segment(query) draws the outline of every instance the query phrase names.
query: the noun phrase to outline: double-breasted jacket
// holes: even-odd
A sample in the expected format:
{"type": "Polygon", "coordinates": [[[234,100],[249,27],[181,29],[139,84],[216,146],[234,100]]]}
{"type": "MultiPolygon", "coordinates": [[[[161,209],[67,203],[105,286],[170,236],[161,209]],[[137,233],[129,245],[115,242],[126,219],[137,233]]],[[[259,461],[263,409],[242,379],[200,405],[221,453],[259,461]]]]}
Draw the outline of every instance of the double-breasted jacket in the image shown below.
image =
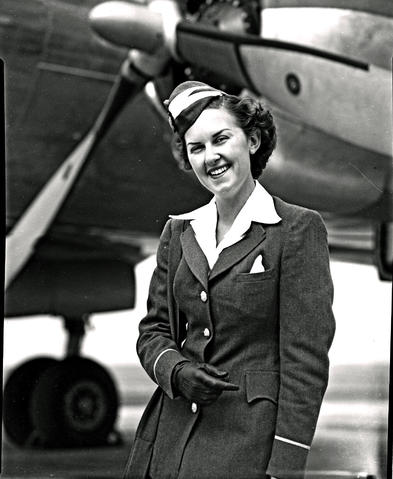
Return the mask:
{"type": "Polygon", "coordinates": [[[328,354],[335,328],[332,307],[333,288],[330,274],[326,230],[318,213],[286,203],[274,197],[275,209],[283,221],[270,225],[254,223],[241,241],[223,250],[211,271],[188,222],[177,219],[169,220],[163,230],[157,255],[157,265],[150,285],[147,316],[141,321],[137,349],[142,365],[158,387],[141,420],[124,477],[136,479],[150,477],[154,479],[263,479],[267,474],[284,479],[303,477],[308,452],[313,438],[322,399],[327,385],[329,363],[328,354]],[[208,406],[200,406],[175,395],[171,379],[174,366],[185,359],[200,363],[209,363],[229,373],[229,380],[239,385],[239,391],[224,391],[216,402],[208,406]],[[265,272],[250,273],[254,260],[262,254],[265,272]]]}

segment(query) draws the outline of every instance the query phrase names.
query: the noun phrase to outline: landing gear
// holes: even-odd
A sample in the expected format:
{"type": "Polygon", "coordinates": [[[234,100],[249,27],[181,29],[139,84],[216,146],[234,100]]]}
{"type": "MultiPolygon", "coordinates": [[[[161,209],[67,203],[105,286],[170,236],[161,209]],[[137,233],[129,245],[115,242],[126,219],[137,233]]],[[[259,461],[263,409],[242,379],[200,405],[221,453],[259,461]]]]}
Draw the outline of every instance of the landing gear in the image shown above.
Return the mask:
{"type": "Polygon", "coordinates": [[[55,359],[44,357],[38,357],[26,362],[12,372],[8,378],[4,390],[4,402],[3,406],[4,410],[3,420],[6,433],[11,440],[18,445],[23,446],[30,446],[37,442],[37,438],[31,416],[31,403],[33,392],[43,373],[49,368],[58,363],[55,359]]]}
{"type": "Polygon", "coordinates": [[[80,447],[102,445],[118,442],[118,435],[112,431],[117,416],[118,398],[115,386],[111,378],[105,369],[95,362],[85,358],[77,357],[70,357],[47,369],[40,379],[32,396],[31,407],[32,422],[43,445],[55,447],[60,446],[67,446],[80,447]]]}
{"type": "Polygon", "coordinates": [[[33,359],[23,364],[11,373],[6,383],[4,391],[4,424],[8,437],[19,446],[68,447],[81,447],[118,444],[121,440],[119,433],[114,429],[119,403],[116,387],[109,373],[100,365],[94,361],[79,356],[87,319],[83,318],[65,318],[65,326],[69,334],[67,349],[67,357],[61,361],[45,357],[33,359]]]}

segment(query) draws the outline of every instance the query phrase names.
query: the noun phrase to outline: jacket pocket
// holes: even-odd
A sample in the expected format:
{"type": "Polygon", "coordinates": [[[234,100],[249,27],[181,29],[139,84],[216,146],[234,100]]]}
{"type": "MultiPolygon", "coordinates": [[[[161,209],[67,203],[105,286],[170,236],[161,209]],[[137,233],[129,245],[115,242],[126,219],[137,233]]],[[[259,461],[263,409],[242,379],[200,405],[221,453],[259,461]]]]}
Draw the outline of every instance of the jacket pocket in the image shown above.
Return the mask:
{"type": "Polygon", "coordinates": [[[236,281],[243,282],[257,282],[269,279],[272,277],[275,271],[275,268],[271,268],[263,272],[255,273],[238,273],[236,276],[236,281]]]}
{"type": "Polygon", "coordinates": [[[258,399],[266,399],[276,404],[278,403],[279,383],[279,371],[268,371],[254,370],[254,371],[245,371],[246,387],[246,394],[247,402],[250,403],[258,399]]]}

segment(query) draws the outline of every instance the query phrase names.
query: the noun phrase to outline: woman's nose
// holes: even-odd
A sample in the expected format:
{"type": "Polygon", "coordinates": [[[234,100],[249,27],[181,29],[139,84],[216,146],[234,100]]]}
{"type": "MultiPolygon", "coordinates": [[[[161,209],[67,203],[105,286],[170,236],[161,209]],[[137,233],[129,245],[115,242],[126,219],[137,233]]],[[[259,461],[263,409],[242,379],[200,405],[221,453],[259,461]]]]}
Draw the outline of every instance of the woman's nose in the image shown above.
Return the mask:
{"type": "Polygon", "coordinates": [[[219,160],[220,156],[218,152],[215,149],[211,147],[206,147],[205,154],[205,161],[207,165],[212,164],[219,160]]]}

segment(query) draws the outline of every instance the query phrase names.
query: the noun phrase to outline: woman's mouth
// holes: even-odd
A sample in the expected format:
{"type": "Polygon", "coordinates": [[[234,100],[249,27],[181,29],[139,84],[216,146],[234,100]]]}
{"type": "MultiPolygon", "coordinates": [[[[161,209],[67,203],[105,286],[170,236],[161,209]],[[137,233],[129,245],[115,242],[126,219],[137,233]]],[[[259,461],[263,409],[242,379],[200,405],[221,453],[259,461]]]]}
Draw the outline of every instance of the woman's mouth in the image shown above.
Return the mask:
{"type": "Polygon", "coordinates": [[[230,167],[229,165],[226,165],[212,169],[207,174],[213,178],[217,178],[223,175],[230,167]]]}

